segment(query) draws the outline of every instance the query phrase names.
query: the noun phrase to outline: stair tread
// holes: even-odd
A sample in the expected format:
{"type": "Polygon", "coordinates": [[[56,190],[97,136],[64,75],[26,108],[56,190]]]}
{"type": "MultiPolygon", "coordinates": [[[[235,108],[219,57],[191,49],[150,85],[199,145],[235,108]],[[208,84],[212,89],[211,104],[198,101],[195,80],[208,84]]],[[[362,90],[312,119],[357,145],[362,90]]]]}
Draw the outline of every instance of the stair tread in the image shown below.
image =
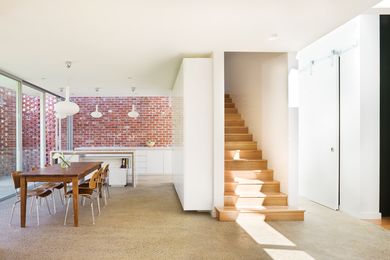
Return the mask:
{"type": "Polygon", "coordinates": [[[229,162],[233,161],[238,162],[255,162],[259,161],[263,162],[268,160],[262,159],[236,159],[238,160],[230,159],[225,159],[225,162],[229,162]]]}
{"type": "Polygon", "coordinates": [[[270,212],[274,213],[281,212],[305,212],[305,210],[297,207],[285,206],[255,206],[243,208],[237,208],[234,206],[225,206],[223,207],[216,207],[217,210],[221,212],[223,211],[226,212],[238,212],[236,211],[244,212],[265,213],[270,212]]]}
{"type": "Polygon", "coordinates": [[[248,194],[246,194],[242,193],[241,195],[237,195],[235,192],[231,191],[225,191],[224,195],[227,196],[234,196],[244,198],[257,198],[274,197],[272,198],[279,197],[283,198],[287,197],[287,195],[283,193],[279,192],[248,192],[248,194]]]}
{"type": "Polygon", "coordinates": [[[234,179],[226,180],[225,178],[225,184],[230,184],[247,185],[270,185],[274,184],[276,185],[280,183],[280,182],[275,180],[269,181],[263,181],[256,179],[247,179],[236,177],[234,179]]]}

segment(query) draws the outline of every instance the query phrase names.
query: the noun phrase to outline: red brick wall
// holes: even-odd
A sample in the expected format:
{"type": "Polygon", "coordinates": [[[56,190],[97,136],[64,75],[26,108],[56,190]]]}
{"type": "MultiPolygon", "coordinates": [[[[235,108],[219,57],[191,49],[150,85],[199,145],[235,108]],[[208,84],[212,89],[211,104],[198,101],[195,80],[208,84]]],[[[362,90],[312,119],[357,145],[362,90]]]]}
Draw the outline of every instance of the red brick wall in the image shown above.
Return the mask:
{"type": "Polygon", "coordinates": [[[81,147],[120,146],[128,147],[141,146],[145,146],[146,140],[152,140],[156,142],[155,146],[160,147],[170,146],[172,142],[172,114],[169,97],[78,97],[73,99],[80,107],[80,112],[74,116],[73,128],[74,148],[81,147]],[[136,104],[136,109],[141,115],[136,119],[128,117],[127,114],[131,109],[132,104],[136,104]],[[95,110],[95,104],[99,104],[99,111],[103,113],[103,117],[96,119],[91,117],[90,113],[95,110]]]}
{"type": "MultiPolygon", "coordinates": [[[[16,95],[15,91],[6,88],[0,87],[0,115],[0,175],[8,175],[16,169],[16,95]]],[[[22,130],[23,144],[23,169],[28,170],[35,166],[39,166],[40,146],[40,109],[40,102],[39,98],[34,96],[23,95],[22,104],[23,102],[22,112],[23,132],[22,130]]],[[[55,129],[54,104],[57,100],[54,96],[48,95],[46,97],[46,132],[47,160],[48,158],[48,152],[55,149],[55,129]]]]}
{"type": "Polygon", "coordinates": [[[15,151],[16,143],[16,92],[7,88],[0,87],[0,175],[8,175],[16,169],[16,149],[15,151]]]}

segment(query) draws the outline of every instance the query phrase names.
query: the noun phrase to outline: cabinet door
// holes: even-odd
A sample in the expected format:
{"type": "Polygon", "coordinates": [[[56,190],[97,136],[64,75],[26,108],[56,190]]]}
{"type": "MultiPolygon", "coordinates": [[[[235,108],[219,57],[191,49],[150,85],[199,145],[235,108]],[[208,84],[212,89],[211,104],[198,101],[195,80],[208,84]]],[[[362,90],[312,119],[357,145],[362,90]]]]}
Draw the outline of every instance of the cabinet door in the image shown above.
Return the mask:
{"type": "Polygon", "coordinates": [[[164,152],[163,150],[164,160],[164,175],[172,175],[172,151],[170,150],[165,150],[164,152]]]}
{"type": "Polygon", "coordinates": [[[147,151],[147,174],[154,175],[163,175],[164,173],[164,162],[163,151],[161,150],[157,151],[147,151]]]}

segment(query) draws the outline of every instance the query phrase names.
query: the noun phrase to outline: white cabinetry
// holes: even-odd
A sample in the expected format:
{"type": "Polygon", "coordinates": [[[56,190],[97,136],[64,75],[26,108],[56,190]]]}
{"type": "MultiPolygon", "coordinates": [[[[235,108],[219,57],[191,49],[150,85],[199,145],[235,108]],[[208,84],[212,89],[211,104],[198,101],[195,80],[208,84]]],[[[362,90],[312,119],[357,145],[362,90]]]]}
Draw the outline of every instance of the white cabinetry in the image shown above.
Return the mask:
{"type": "Polygon", "coordinates": [[[172,175],[171,156],[171,150],[162,148],[161,149],[157,148],[152,148],[148,149],[136,150],[135,155],[135,169],[136,175],[172,175]]]}

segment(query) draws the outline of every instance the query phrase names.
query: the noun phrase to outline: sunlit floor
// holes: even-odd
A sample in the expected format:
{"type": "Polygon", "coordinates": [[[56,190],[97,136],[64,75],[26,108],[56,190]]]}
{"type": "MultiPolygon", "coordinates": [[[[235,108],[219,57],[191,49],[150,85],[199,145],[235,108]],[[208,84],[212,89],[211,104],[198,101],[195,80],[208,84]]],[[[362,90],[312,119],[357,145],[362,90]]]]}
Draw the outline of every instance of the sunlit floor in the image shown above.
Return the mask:
{"type": "Polygon", "coordinates": [[[44,204],[41,210],[41,225],[37,228],[35,213],[28,217],[28,227],[22,230],[19,226],[19,211],[16,212],[12,226],[7,225],[13,199],[0,203],[0,259],[66,259],[150,259],[357,259],[389,259],[390,251],[390,232],[376,225],[350,217],[342,213],[332,211],[307,201],[302,201],[307,212],[305,222],[276,222],[264,223],[260,215],[241,215],[237,223],[225,223],[216,221],[207,213],[183,212],[172,184],[165,178],[153,178],[141,179],[136,189],[129,187],[111,189],[112,196],[107,206],[102,209],[102,214],[96,217],[96,224],[92,226],[90,206],[81,207],[80,227],[76,228],[71,225],[71,217],[69,225],[63,226],[64,209],[57,200],[58,210],[57,215],[49,216],[44,204]]]}

